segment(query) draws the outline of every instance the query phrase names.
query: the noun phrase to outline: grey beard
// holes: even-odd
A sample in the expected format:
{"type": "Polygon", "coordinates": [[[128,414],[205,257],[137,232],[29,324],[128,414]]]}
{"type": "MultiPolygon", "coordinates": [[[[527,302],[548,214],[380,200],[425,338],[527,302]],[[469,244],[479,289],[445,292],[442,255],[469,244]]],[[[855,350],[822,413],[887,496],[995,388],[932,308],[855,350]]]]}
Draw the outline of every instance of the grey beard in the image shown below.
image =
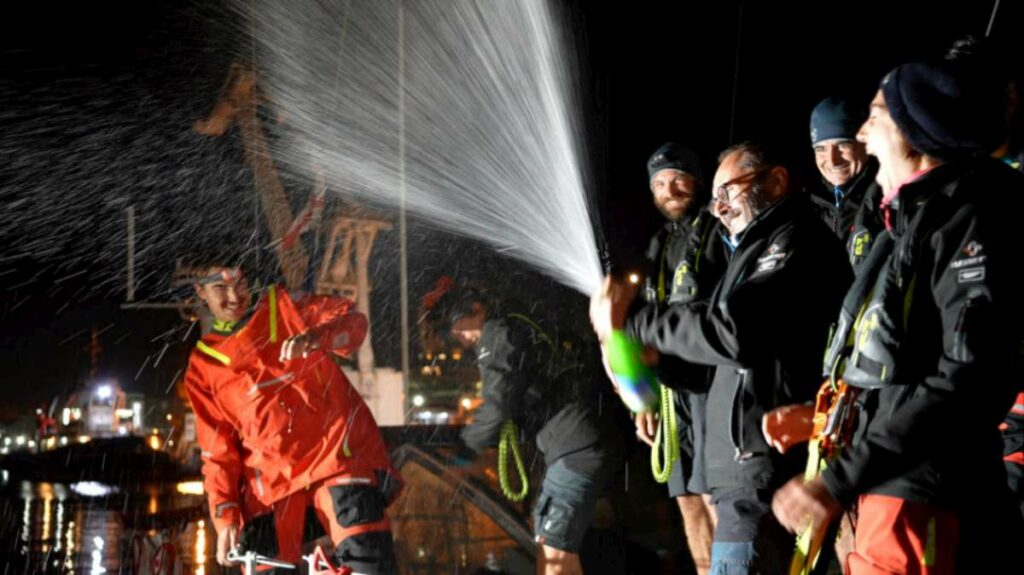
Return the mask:
{"type": "Polygon", "coordinates": [[[742,200],[746,205],[753,217],[757,217],[771,205],[771,202],[767,199],[763,185],[759,184],[754,184],[749,192],[742,200]]]}

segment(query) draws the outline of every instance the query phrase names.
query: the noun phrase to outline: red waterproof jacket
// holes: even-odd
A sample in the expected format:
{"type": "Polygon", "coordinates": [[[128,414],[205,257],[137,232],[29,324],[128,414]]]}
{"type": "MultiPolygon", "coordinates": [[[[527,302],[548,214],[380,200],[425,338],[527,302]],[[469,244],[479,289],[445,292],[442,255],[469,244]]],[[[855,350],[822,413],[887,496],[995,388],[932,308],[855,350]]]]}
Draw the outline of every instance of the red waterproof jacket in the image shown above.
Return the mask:
{"type": "Polygon", "coordinates": [[[375,420],[362,399],[329,354],[345,355],[359,347],[368,328],[364,314],[349,311],[351,301],[337,297],[309,296],[293,301],[282,287],[272,286],[263,296],[245,325],[230,335],[205,334],[190,356],[185,385],[196,416],[198,442],[202,450],[205,487],[216,529],[241,522],[242,485],[262,504],[268,506],[322,478],[342,476],[374,484],[375,470],[389,470],[386,448],[375,420]],[[281,345],[288,337],[311,331],[320,339],[322,350],[282,363],[279,359],[281,345]]]}

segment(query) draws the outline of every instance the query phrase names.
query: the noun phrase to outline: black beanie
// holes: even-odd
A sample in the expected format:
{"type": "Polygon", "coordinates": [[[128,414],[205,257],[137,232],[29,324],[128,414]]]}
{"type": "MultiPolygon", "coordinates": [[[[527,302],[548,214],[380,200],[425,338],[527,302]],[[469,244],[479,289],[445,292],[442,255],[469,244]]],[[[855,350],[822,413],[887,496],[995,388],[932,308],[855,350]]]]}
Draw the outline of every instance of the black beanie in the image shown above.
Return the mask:
{"type": "Polygon", "coordinates": [[[698,180],[703,182],[703,176],[697,155],[691,150],[675,143],[669,142],[659,147],[649,159],[647,163],[648,179],[653,179],[656,173],[662,170],[669,169],[678,170],[689,174],[698,180]]]}
{"type": "Polygon", "coordinates": [[[1004,131],[1006,97],[1005,88],[991,77],[962,64],[946,61],[942,62],[915,62],[898,66],[882,79],[881,89],[889,114],[913,148],[927,155],[945,160],[977,153],[988,153],[1000,146],[1004,131]]]}
{"type": "Polygon", "coordinates": [[[846,99],[835,97],[829,97],[817,104],[811,113],[810,122],[810,136],[812,145],[822,141],[835,139],[854,140],[859,129],[866,119],[866,107],[858,109],[846,99]]]}

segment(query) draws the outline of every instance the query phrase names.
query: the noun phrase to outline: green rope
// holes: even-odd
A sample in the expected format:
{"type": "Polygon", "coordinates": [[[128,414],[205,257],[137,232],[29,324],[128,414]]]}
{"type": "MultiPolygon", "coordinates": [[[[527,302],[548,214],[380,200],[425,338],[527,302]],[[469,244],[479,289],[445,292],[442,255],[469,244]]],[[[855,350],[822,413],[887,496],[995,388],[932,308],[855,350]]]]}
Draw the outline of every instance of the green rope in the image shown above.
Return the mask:
{"type": "Polygon", "coordinates": [[[674,400],[674,392],[662,384],[661,391],[660,419],[651,453],[651,465],[653,476],[658,483],[668,483],[673,464],[680,457],[680,453],[676,414],[674,400]]]}
{"type": "Polygon", "coordinates": [[[517,438],[517,430],[515,424],[512,420],[508,420],[503,425],[500,432],[500,436],[498,460],[498,471],[500,486],[504,495],[512,502],[520,502],[527,496],[529,488],[527,475],[519,449],[517,438]],[[513,492],[509,482],[507,461],[510,451],[517,470],[521,486],[519,492],[513,492]]]}

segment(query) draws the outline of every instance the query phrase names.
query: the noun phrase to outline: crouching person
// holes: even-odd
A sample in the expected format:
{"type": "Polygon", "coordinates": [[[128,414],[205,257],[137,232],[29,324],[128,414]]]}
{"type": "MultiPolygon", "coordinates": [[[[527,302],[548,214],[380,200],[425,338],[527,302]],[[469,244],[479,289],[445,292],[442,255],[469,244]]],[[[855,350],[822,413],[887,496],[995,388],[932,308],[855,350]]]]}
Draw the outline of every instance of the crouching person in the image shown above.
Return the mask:
{"type": "Polygon", "coordinates": [[[500,302],[479,288],[455,287],[434,296],[423,320],[435,334],[454,337],[465,349],[474,349],[483,381],[483,402],[461,436],[461,458],[472,460],[484,449],[526,438],[534,440],[546,463],[545,477],[533,511],[534,532],[538,544],[537,573],[582,574],[579,552],[586,532],[592,521],[596,502],[622,460],[619,437],[609,430],[615,427],[600,411],[600,385],[603,381],[598,360],[587,361],[580,345],[573,345],[542,327],[542,323],[516,311],[506,302],[500,302]]]}
{"type": "Polygon", "coordinates": [[[198,442],[202,450],[204,483],[217,536],[217,561],[228,566],[227,553],[238,544],[241,531],[272,523],[276,548],[262,553],[293,563],[299,563],[306,513],[311,507],[333,542],[336,564],[366,574],[398,573],[386,508],[400,490],[400,480],[389,464],[385,445],[375,420],[332,356],[344,356],[359,347],[367,331],[366,316],[350,310],[352,302],[342,298],[319,296],[292,297],[284,288],[271,284],[253,305],[245,273],[224,257],[194,262],[194,290],[212,315],[212,329],[201,337],[191,354],[185,383],[196,417],[198,442]]]}

